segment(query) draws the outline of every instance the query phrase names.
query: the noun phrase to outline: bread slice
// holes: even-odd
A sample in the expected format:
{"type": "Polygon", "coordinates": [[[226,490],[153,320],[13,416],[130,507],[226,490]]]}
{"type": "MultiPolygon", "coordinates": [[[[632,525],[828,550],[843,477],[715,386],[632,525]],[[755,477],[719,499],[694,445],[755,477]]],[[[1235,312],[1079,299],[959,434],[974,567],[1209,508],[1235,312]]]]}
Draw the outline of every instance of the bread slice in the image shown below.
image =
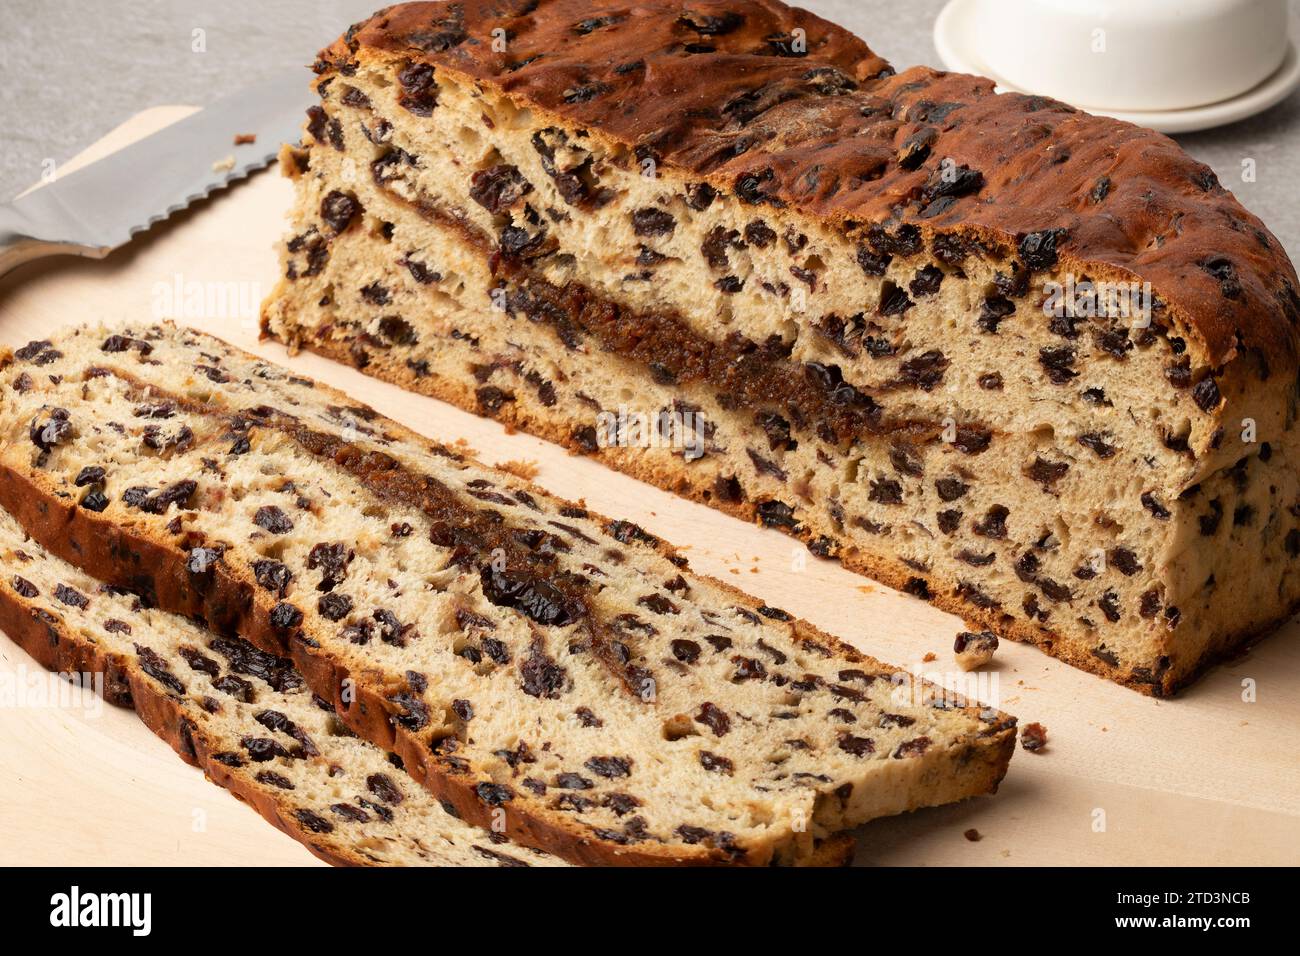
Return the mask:
{"type": "MultiPolygon", "coordinates": [[[[360,739],[338,718],[329,702],[312,694],[290,660],[265,653],[238,637],[219,637],[184,617],[145,607],[139,597],[90,577],[33,542],[7,512],[0,511],[0,562],[8,573],[0,585],[0,627],[44,667],[96,689],[112,704],[135,709],[143,722],[183,757],[327,863],[338,866],[448,866],[555,867],[568,865],[553,855],[521,846],[460,820],[402,771],[400,759],[360,739]]],[[[819,844],[812,863],[827,866],[847,865],[854,849],[851,837],[847,833],[819,844]]]]}
{"type": "Polygon", "coordinates": [[[1014,718],[945,695],[736,590],[689,572],[684,559],[630,521],[610,521],[419,436],[334,392],[188,329],[151,327],[73,330],[19,349],[0,377],[0,501],[41,544],[113,585],[134,590],[154,607],[201,617],[220,635],[239,634],[263,650],[291,658],[310,686],[357,733],[401,757],[406,769],[465,820],[578,863],[805,863],[819,840],[873,818],[990,792],[1006,770],[1014,740],[1014,718]]]}
{"type": "Polygon", "coordinates": [[[922,69],[895,72],[844,29],[775,1],[677,0],[631,6],[606,0],[488,4],[411,3],[382,10],[322,54],[304,147],[283,157],[298,192],[280,286],[263,309],[268,334],[547,437],[658,485],[801,537],[811,549],[989,628],[1148,693],[1169,694],[1226,651],[1288,617],[1300,598],[1300,481],[1297,477],[1297,278],[1278,242],[1200,165],[1165,137],[1037,97],[995,94],[989,80],[922,69]]]}
{"type": "Polygon", "coordinates": [[[503,837],[462,822],[402,771],[399,759],[358,738],[336,715],[331,704],[312,694],[290,661],[271,655],[236,637],[219,637],[182,617],[146,607],[136,595],[105,585],[51,554],[28,538],[11,515],[0,511],[0,627],[44,667],[94,686],[112,704],[135,709],[143,722],[181,756],[323,860],[337,866],[565,866],[558,858],[529,848],[512,846],[503,837]]]}

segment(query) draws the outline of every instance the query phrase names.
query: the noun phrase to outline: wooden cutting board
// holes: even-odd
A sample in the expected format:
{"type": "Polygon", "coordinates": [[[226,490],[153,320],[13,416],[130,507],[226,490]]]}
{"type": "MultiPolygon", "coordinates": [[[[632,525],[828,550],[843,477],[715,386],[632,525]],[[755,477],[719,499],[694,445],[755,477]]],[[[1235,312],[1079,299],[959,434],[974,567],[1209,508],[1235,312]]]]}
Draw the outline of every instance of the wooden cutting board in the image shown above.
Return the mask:
{"type": "MultiPolygon", "coordinates": [[[[1072,669],[1029,647],[1004,643],[990,672],[1001,708],[1047,727],[1051,743],[1040,755],[1018,750],[999,795],[873,823],[859,831],[862,864],[943,865],[962,864],[1151,865],[1300,863],[1300,629],[1295,620],[1245,656],[1214,671],[1175,701],[1157,701],[1072,669]],[[977,843],[962,837],[972,827],[983,835],[977,843]]],[[[63,259],[34,264],[0,280],[0,342],[15,347],[69,322],[175,318],[331,384],[415,429],[445,441],[464,438],[485,462],[535,461],[540,485],[608,514],[628,518],[687,548],[692,565],[807,619],[888,662],[941,676],[954,670],[951,648],[960,620],[815,558],[790,539],[681,500],[528,436],[506,434],[499,425],[388,386],[311,355],[289,359],[281,346],[257,341],[256,309],[277,278],[276,243],[291,189],[275,172],[265,172],[162,224],[103,262],[63,259]],[[225,291],[225,308],[200,305],[186,291],[225,291]]],[[[79,705],[16,708],[0,701],[0,864],[302,864],[314,861],[308,853],[181,762],[128,713],[82,699],[79,705]]],[[[190,113],[189,107],[165,107],[137,115],[73,162],[89,162],[190,113]]],[[[0,680],[33,675],[37,665],[4,636],[0,636],[0,680]]]]}

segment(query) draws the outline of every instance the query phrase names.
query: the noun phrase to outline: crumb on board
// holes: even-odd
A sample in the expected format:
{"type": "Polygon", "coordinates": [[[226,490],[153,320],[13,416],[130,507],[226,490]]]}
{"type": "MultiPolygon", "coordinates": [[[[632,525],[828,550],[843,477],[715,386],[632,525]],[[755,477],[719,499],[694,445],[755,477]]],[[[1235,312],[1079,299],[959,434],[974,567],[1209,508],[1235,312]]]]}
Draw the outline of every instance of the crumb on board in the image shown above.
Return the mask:
{"type": "Polygon", "coordinates": [[[235,166],[236,161],[233,155],[229,155],[223,159],[217,161],[212,164],[212,171],[216,173],[232,171],[235,166]]]}
{"type": "Polygon", "coordinates": [[[965,839],[971,842],[978,842],[982,839],[982,835],[976,828],[971,828],[964,831],[964,835],[965,839]]]}
{"type": "Polygon", "coordinates": [[[539,474],[540,468],[537,462],[530,460],[512,460],[497,463],[496,467],[526,481],[531,481],[539,474]]]}
{"type": "Polygon", "coordinates": [[[257,138],[256,134],[244,133],[235,134],[234,141],[235,146],[246,145],[255,143],[257,138]]]}
{"type": "Polygon", "coordinates": [[[1021,745],[1024,750],[1034,753],[1043,751],[1047,744],[1048,737],[1046,728],[1040,723],[1034,722],[1025,726],[1021,733],[1021,745]]]}
{"type": "Polygon", "coordinates": [[[971,671],[990,664],[999,645],[998,639],[991,631],[983,631],[976,633],[963,631],[956,636],[953,649],[956,661],[963,671],[971,671]]]}
{"type": "Polygon", "coordinates": [[[937,655],[932,652],[927,652],[922,659],[924,663],[929,663],[937,660],[937,655]]]}

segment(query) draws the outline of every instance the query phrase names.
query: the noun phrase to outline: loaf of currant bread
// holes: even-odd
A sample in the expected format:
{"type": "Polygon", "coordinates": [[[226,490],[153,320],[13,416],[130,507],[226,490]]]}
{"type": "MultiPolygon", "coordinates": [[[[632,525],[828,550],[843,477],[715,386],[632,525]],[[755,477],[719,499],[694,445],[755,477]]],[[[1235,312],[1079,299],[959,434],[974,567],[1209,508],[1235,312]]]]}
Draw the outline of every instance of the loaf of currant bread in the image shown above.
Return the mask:
{"type": "Polygon", "coordinates": [[[658,0],[500,0],[396,5],[359,24],[320,56],[304,143],[282,157],[298,193],[279,286],[263,308],[266,334],[568,445],[642,479],[802,538],[810,549],[988,628],[1150,694],[1170,694],[1222,654],[1290,616],[1300,595],[1300,488],[1296,476],[1298,281],[1278,241],[1201,165],[1163,136],[1036,96],[996,95],[989,80],[919,68],[896,72],[846,30],[775,0],[658,0]]]}
{"type": "Polygon", "coordinates": [[[403,428],[336,392],[193,331],[165,325],[122,329],[80,328],[19,348],[0,371],[0,502],[42,546],[154,608],[201,617],[218,636],[238,635],[268,653],[288,658],[349,728],[391,753],[460,819],[577,863],[800,863],[816,861],[819,842],[874,818],[990,792],[1005,772],[1014,742],[1014,719],[923,685],[770,606],[688,570],[684,558],[633,523],[608,520],[403,428]]]}
{"type": "Polygon", "coordinates": [[[142,721],[180,755],[323,860],[337,866],[564,866],[558,857],[510,844],[503,837],[462,822],[402,771],[399,759],[358,738],[337,716],[331,704],[312,694],[291,662],[231,636],[218,637],[185,618],[147,607],[138,596],[105,584],[51,554],[27,536],[8,512],[0,512],[0,627],[43,666],[96,688],[111,704],[135,709],[142,721]]]}

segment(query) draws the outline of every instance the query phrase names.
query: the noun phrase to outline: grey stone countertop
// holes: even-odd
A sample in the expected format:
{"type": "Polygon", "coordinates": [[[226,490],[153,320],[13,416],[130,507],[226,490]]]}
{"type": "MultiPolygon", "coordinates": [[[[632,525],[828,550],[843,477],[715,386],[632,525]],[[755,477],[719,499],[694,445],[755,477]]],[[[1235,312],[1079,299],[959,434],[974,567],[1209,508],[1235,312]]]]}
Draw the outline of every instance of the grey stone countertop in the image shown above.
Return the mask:
{"type": "MultiPolygon", "coordinates": [[[[45,160],[64,161],[136,112],[154,105],[181,103],[203,105],[288,65],[310,63],[316,50],[383,3],[377,0],[4,0],[0,44],[0,197],[9,198],[39,179],[45,160]]],[[[1296,261],[1300,258],[1300,97],[1296,96],[1253,118],[1214,130],[1177,137],[1188,151],[1214,168],[1223,183],[1267,223],[1296,261]],[[1254,166],[1254,182],[1243,179],[1243,168],[1254,166]]],[[[875,50],[897,65],[928,64],[942,67],[932,41],[932,23],[946,0],[803,0],[803,5],[863,36],[875,50]]]]}

